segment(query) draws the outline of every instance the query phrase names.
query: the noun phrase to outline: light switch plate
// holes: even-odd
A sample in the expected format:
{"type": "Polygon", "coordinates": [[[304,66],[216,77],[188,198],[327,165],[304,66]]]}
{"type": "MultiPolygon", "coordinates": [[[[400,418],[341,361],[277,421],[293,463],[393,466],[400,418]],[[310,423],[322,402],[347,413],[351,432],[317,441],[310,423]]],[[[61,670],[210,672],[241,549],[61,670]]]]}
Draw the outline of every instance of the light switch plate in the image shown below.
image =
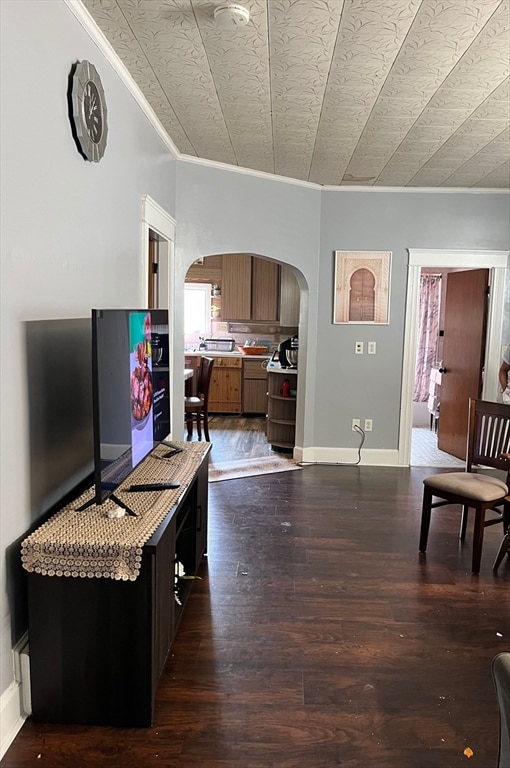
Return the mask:
{"type": "Polygon", "coordinates": [[[376,342],[374,341],[369,341],[367,344],[367,353],[370,354],[376,354],[376,342]]]}

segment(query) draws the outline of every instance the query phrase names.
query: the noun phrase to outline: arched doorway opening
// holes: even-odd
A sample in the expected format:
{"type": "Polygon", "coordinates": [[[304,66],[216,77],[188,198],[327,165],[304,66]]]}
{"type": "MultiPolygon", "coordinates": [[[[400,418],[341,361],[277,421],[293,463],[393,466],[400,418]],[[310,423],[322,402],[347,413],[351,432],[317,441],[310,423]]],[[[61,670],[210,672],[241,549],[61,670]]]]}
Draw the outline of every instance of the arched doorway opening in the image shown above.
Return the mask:
{"type": "MultiPolygon", "coordinates": [[[[211,314],[204,332],[185,333],[184,345],[186,362],[191,364],[194,357],[205,351],[216,358],[210,396],[209,409],[211,416],[211,441],[217,445],[213,448],[213,461],[236,460],[275,455],[275,450],[266,437],[268,401],[268,378],[265,370],[280,343],[292,336],[299,335],[301,292],[295,269],[289,265],[257,254],[242,253],[238,254],[213,254],[200,258],[188,267],[185,277],[184,292],[188,288],[190,295],[198,285],[211,292],[210,304],[211,314]],[[242,355],[238,350],[246,344],[265,348],[264,358],[242,355]]],[[[297,408],[297,383],[291,387],[297,408]]]]}

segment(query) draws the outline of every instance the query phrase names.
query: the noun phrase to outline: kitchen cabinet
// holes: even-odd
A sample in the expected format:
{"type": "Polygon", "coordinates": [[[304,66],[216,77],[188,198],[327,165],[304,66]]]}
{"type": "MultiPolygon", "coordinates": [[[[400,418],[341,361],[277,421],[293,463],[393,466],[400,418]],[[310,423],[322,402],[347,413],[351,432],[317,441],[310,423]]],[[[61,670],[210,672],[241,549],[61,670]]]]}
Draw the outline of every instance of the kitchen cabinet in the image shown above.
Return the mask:
{"type": "Polygon", "coordinates": [[[251,256],[246,254],[225,254],[222,258],[222,320],[243,320],[250,319],[251,315],[251,256]]]}
{"type": "Polygon", "coordinates": [[[252,288],[251,321],[278,321],[279,311],[280,266],[276,263],[268,260],[252,257],[252,288]]]}
{"type": "Polygon", "coordinates": [[[283,326],[294,327],[298,327],[299,323],[300,303],[300,289],[296,278],[290,269],[281,266],[280,287],[280,324],[283,326]]]}
{"type": "Polygon", "coordinates": [[[268,441],[274,449],[289,452],[293,451],[295,442],[296,406],[296,396],[285,397],[282,394],[282,386],[285,379],[289,379],[291,390],[297,390],[297,371],[293,369],[268,369],[267,375],[268,379],[268,397],[266,431],[268,441]]]}
{"type": "Polygon", "coordinates": [[[224,321],[278,321],[279,309],[280,270],[278,263],[244,254],[228,254],[223,256],[222,279],[222,307],[221,316],[224,321]]]}
{"type": "Polygon", "coordinates": [[[249,360],[247,359],[243,361],[243,385],[242,412],[250,414],[261,414],[266,415],[267,411],[267,370],[266,368],[267,360],[249,360]]]}
{"type": "Polygon", "coordinates": [[[208,256],[203,259],[203,263],[193,263],[189,268],[185,280],[190,283],[208,283],[212,285],[221,285],[222,273],[222,255],[216,255],[214,256],[208,256]]]}
{"type": "Polygon", "coordinates": [[[214,356],[214,365],[211,379],[209,395],[209,412],[230,413],[241,413],[242,403],[242,368],[243,360],[239,357],[218,357],[214,356]]]}

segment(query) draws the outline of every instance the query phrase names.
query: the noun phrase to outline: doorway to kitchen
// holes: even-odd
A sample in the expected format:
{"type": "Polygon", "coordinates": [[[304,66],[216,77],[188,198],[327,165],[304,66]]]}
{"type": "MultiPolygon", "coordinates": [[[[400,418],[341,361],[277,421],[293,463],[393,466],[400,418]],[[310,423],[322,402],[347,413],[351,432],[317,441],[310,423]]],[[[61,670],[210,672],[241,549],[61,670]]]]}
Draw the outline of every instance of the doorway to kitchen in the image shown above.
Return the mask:
{"type": "Polygon", "coordinates": [[[213,444],[212,461],[217,462],[284,456],[292,457],[292,449],[287,455],[274,451],[266,436],[268,401],[267,365],[281,342],[298,333],[300,308],[300,288],[292,267],[257,254],[242,253],[238,254],[210,254],[191,264],[185,275],[184,293],[206,286],[211,292],[210,317],[206,327],[188,329],[184,340],[186,365],[192,367],[195,358],[201,354],[209,354],[216,358],[209,396],[209,423],[211,440],[213,444]],[[255,354],[246,354],[253,349],[255,354]]]}

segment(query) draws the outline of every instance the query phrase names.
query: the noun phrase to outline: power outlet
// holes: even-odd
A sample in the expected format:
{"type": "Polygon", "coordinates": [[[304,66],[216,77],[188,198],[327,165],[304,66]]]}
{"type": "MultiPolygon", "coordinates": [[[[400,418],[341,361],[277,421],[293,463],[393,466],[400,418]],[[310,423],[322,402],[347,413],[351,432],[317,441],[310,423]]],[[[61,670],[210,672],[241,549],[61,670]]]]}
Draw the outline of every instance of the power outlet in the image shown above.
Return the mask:
{"type": "Polygon", "coordinates": [[[373,420],[368,418],[364,420],[364,431],[367,432],[371,432],[373,429],[373,420]]]}
{"type": "Polygon", "coordinates": [[[353,431],[357,431],[356,428],[357,427],[361,427],[361,420],[358,418],[353,418],[352,421],[351,430],[353,431]]]}
{"type": "Polygon", "coordinates": [[[360,341],[356,341],[358,342],[355,342],[355,354],[363,354],[364,350],[364,342],[360,341]]]}
{"type": "Polygon", "coordinates": [[[367,354],[372,355],[376,354],[376,342],[374,341],[369,341],[367,344],[367,354]]]}

